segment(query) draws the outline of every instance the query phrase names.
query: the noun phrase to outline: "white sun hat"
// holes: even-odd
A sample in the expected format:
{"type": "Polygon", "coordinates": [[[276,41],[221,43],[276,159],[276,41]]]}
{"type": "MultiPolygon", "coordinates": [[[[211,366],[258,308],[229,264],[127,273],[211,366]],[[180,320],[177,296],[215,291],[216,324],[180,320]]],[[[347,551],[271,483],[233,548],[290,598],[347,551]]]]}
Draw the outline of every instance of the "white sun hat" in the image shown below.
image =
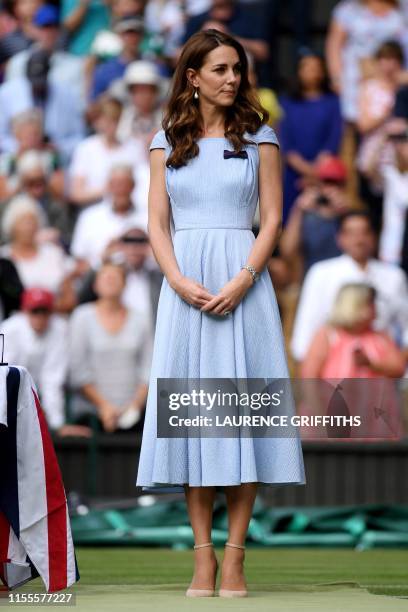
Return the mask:
{"type": "Polygon", "coordinates": [[[116,57],[122,52],[123,48],[123,43],[119,36],[111,31],[105,30],[101,30],[96,36],[93,41],[91,48],[91,54],[101,58],[105,58],[116,57]]]}
{"type": "Polygon", "coordinates": [[[162,78],[157,67],[153,62],[145,60],[136,60],[128,65],[125,72],[124,77],[125,84],[128,86],[139,84],[149,84],[159,87],[161,82],[162,78]]]}

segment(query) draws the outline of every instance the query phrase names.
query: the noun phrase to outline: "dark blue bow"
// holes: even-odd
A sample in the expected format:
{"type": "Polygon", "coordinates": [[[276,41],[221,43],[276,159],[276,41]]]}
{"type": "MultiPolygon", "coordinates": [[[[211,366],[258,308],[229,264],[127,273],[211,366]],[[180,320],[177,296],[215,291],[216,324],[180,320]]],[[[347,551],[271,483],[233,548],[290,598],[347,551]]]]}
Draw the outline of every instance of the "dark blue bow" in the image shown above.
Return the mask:
{"type": "Polygon", "coordinates": [[[247,159],[248,157],[247,152],[248,151],[244,150],[237,152],[228,150],[224,150],[224,159],[234,158],[238,158],[247,159]]]}

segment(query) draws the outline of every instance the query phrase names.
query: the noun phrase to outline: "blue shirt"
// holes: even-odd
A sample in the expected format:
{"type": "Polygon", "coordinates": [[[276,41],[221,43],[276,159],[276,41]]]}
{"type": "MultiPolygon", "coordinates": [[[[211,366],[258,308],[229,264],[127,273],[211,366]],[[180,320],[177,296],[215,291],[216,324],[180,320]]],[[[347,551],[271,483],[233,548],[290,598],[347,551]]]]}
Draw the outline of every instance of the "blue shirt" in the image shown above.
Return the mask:
{"type": "MultiPolygon", "coordinates": [[[[308,161],[313,162],[322,151],[329,152],[334,155],[338,155],[341,142],[343,122],[341,117],[339,99],[335,94],[327,93],[313,99],[299,99],[287,96],[282,96],[279,101],[284,113],[284,115],[279,127],[279,136],[283,153],[296,152],[308,161]]],[[[283,220],[286,221],[294,201],[300,192],[296,183],[299,178],[299,174],[286,164],[284,179],[284,207],[283,220]]]]}
{"type": "Polygon", "coordinates": [[[114,80],[122,78],[128,64],[124,59],[119,56],[101,63],[97,66],[94,72],[94,75],[91,94],[91,99],[94,100],[100,95],[105,92],[114,80]]]}
{"type": "Polygon", "coordinates": [[[305,211],[303,214],[301,230],[301,237],[302,249],[304,260],[304,274],[306,274],[311,266],[317,262],[341,255],[342,252],[338,246],[336,241],[337,227],[337,217],[330,218],[321,216],[316,211],[305,211]]]}

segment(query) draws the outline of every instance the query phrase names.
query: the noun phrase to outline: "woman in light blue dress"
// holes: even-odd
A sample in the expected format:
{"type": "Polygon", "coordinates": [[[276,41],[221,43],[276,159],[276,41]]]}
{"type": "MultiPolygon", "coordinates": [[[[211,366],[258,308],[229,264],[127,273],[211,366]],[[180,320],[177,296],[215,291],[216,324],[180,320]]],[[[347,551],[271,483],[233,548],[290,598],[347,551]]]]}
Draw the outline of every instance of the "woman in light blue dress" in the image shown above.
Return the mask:
{"type": "Polygon", "coordinates": [[[154,137],[150,147],[149,234],[153,251],[164,275],[159,301],[144,429],[136,484],[145,491],[184,492],[195,541],[195,571],[187,596],[213,596],[218,565],[211,541],[212,512],[216,487],[225,487],[229,524],[229,535],[222,566],[220,597],[246,596],[247,592],[243,570],[244,544],[258,485],[297,485],[306,483],[300,437],[162,437],[158,436],[157,378],[185,379],[273,379],[289,377],[277,301],[266,265],[277,243],[281,225],[282,191],[278,141],[272,128],[267,125],[268,115],[248,82],[246,53],[237,40],[212,28],[196,33],[185,44],[176,68],[161,130],[154,137]],[[256,239],[252,231],[252,223],[259,196],[261,228],[256,239]]]}

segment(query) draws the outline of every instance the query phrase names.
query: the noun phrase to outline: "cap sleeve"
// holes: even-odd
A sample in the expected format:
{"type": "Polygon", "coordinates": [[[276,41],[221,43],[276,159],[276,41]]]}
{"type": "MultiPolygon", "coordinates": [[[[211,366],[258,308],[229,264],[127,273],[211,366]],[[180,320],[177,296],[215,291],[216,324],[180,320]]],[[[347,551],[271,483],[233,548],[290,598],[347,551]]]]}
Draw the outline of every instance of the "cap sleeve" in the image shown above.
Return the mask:
{"type": "Polygon", "coordinates": [[[160,148],[167,149],[168,145],[164,130],[160,129],[154,136],[151,142],[149,150],[160,148]]]}
{"type": "Polygon", "coordinates": [[[269,125],[265,124],[258,129],[255,135],[255,139],[257,144],[266,143],[275,144],[279,149],[280,145],[278,139],[274,130],[269,125]]]}

